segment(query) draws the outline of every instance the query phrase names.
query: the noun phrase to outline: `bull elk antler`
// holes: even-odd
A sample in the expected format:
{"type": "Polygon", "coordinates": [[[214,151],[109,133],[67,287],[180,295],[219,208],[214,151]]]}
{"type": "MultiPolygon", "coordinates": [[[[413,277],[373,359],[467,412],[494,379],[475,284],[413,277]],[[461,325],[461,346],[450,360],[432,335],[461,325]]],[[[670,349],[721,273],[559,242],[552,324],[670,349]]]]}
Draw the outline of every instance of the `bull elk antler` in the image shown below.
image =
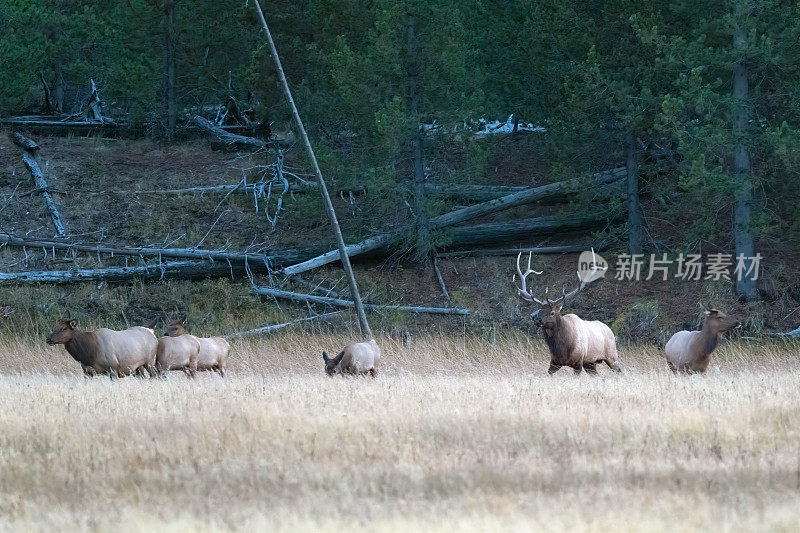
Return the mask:
{"type": "Polygon", "coordinates": [[[531,263],[532,251],[529,255],[526,273],[523,274],[521,270],[520,263],[522,252],[519,252],[516,263],[516,273],[511,280],[515,282],[517,274],[520,277],[521,287],[515,284],[519,296],[529,302],[534,302],[545,306],[545,302],[535,297],[527,290],[526,281],[527,276],[532,273],[539,275],[543,273],[531,269],[531,263]]]}
{"type": "Polygon", "coordinates": [[[580,282],[579,286],[568,293],[562,290],[562,296],[554,300],[546,299],[546,301],[537,298],[528,291],[526,285],[526,278],[531,272],[539,275],[543,272],[538,272],[531,269],[530,265],[531,259],[531,254],[529,254],[527,270],[523,275],[520,265],[521,251],[517,258],[516,271],[518,273],[511,278],[515,281],[517,274],[521,279],[521,287],[516,285],[518,295],[527,301],[538,303],[539,305],[554,304],[561,302],[565,302],[581,290],[593,280],[592,277],[597,271],[605,271],[608,267],[601,268],[597,266],[595,254],[592,247],[592,266],[587,274],[582,279],[579,271],[577,275],[580,282]]]}

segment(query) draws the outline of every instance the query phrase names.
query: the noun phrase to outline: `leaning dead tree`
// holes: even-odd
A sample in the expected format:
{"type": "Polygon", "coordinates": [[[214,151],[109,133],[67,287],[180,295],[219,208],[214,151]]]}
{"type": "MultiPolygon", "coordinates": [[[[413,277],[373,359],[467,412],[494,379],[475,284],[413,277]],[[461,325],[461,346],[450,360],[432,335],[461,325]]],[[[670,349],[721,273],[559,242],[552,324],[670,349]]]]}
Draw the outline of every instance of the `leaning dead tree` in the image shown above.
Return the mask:
{"type": "Polygon", "coordinates": [[[366,316],[354,274],[347,254],[343,237],[329,193],[309,139],[292,96],[273,40],[258,0],[254,0],[254,5],[260,21],[265,32],[272,57],[275,65],[279,80],[292,113],[297,128],[306,150],[307,154],[312,165],[321,191],[327,213],[333,229],[341,257],[343,268],[345,272],[358,316],[362,334],[367,337],[371,336],[371,331],[366,316]]]}
{"type": "MultiPolygon", "coordinates": [[[[549,184],[524,190],[499,198],[467,207],[437,216],[430,219],[429,226],[432,230],[446,228],[473,219],[516,207],[532,203],[555,194],[562,194],[566,191],[575,191],[584,185],[579,179],[549,184]]],[[[382,233],[355,244],[346,246],[344,253],[349,257],[386,248],[399,238],[395,233],[382,233]]],[[[287,267],[282,271],[287,275],[294,275],[311,270],[340,259],[343,254],[341,250],[333,250],[304,262],[287,267]]],[[[622,173],[604,174],[592,180],[591,185],[596,186],[612,183],[622,178],[622,173]]]]}
{"type": "MultiPolygon", "coordinates": [[[[260,295],[296,301],[341,307],[354,308],[354,302],[350,300],[307,294],[293,292],[267,287],[261,287],[257,286],[253,288],[253,292],[260,295]]],[[[379,304],[363,304],[366,309],[389,311],[399,311],[415,313],[451,315],[470,315],[469,309],[451,307],[447,308],[416,306],[410,306],[379,304]]]]}
{"type": "Polygon", "coordinates": [[[58,210],[49,191],[47,182],[43,173],[37,161],[36,155],[40,148],[33,140],[15,131],[12,135],[12,141],[23,149],[23,162],[30,172],[37,188],[35,192],[41,193],[43,199],[52,219],[58,236],[62,236],[66,233],[58,210]]]}

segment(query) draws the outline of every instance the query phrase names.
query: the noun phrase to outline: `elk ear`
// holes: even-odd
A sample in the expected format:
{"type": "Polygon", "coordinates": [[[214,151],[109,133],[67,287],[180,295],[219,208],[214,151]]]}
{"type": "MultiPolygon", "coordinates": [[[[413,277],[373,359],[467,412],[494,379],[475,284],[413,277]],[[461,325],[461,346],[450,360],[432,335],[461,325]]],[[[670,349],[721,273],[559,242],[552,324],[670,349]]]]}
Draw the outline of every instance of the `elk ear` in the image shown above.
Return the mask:
{"type": "Polygon", "coordinates": [[[76,321],[74,320],[70,320],[68,324],[70,329],[75,329],[76,327],[76,321]]]}
{"type": "Polygon", "coordinates": [[[324,350],[323,353],[323,358],[326,363],[329,361],[329,358],[326,352],[324,350]]]}
{"type": "Polygon", "coordinates": [[[343,351],[334,359],[333,360],[334,364],[338,365],[342,360],[345,352],[343,351]]]}
{"type": "Polygon", "coordinates": [[[705,316],[707,317],[711,315],[711,311],[707,310],[705,310],[704,313],[705,316]]]}
{"type": "Polygon", "coordinates": [[[562,310],[563,306],[563,300],[562,302],[558,302],[553,304],[552,307],[553,311],[557,313],[558,313],[562,310]]]}

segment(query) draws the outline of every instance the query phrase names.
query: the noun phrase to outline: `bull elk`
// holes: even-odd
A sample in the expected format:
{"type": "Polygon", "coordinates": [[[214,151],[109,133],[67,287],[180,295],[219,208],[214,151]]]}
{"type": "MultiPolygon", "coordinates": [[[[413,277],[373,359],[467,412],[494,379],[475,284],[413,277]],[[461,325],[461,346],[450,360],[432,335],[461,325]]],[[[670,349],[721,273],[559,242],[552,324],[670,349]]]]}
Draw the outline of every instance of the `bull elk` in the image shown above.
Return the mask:
{"type": "Polygon", "coordinates": [[[100,374],[106,374],[112,378],[134,374],[141,374],[146,370],[151,376],[155,375],[155,364],[157,340],[152,329],[137,326],[121,331],[101,328],[94,332],[79,330],[75,321],[68,316],[60,319],[46,340],[49,345],[63,344],[68,353],[80,364],[85,375],[90,377],[100,374]]]}
{"type": "Polygon", "coordinates": [[[670,338],[665,347],[665,355],[669,368],[675,373],[679,372],[686,373],[704,373],[709,365],[711,353],[715,350],[724,333],[732,329],[740,326],[740,322],[734,318],[717,309],[705,309],[704,310],[705,320],[701,331],[678,331],[670,338]]]}
{"type": "Polygon", "coordinates": [[[333,376],[336,374],[354,374],[359,375],[369,373],[375,378],[377,374],[377,365],[380,360],[381,355],[381,351],[375,340],[373,339],[367,342],[353,343],[348,345],[335,357],[331,358],[323,350],[323,358],[325,365],[325,371],[328,376],[333,376]]]}
{"type": "Polygon", "coordinates": [[[593,259],[592,271],[582,278],[578,272],[579,286],[568,293],[562,291],[562,296],[554,300],[537,298],[527,289],[526,280],[531,273],[542,274],[530,268],[531,255],[529,255],[527,271],[523,273],[520,266],[521,252],[516,260],[516,274],[511,281],[519,277],[521,286],[515,285],[518,295],[525,301],[539,305],[540,309],[530,314],[535,324],[542,328],[543,336],[551,354],[551,360],[548,372],[551,375],[564,366],[573,368],[576,375],[585,370],[592,375],[597,373],[596,364],[604,362],[615,372],[619,372],[620,368],[617,363],[617,352],[614,334],[607,325],[599,321],[586,321],[573,314],[562,315],[561,311],[565,303],[592,281],[591,277],[599,269],[593,259]]]}
{"type": "MultiPolygon", "coordinates": [[[[200,347],[199,353],[197,357],[197,371],[217,371],[223,378],[225,375],[225,365],[230,349],[230,345],[224,338],[218,337],[211,337],[207,338],[199,337],[193,337],[198,340],[200,347]]],[[[168,325],[166,331],[166,335],[170,337],[178,337],[184,335],[188,335],[185,329],[185,322],[182,320],[175,320],[168,325]]]]}

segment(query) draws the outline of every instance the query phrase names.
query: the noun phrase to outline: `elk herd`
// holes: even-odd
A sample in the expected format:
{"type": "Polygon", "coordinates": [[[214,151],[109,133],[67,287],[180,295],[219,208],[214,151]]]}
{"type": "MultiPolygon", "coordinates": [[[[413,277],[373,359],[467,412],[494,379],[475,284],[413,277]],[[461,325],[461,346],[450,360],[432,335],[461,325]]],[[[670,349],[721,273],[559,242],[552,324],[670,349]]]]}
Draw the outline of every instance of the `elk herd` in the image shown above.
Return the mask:
{"type": "MultiPolygon", "coordinates": [[[[75,320],[68,316],[59,320],[46,340],[49,345],[63,344],[69,355],[79,363],[85,376],[107,375],[113,378],[132,375],[162,377],[169,371],[182,371],[192,378],[199,371],[214,371],[224,377],[226,361],[230,351],[230,344],[222,337],[202,338],[186,333],[184,321],[174,321],[167,325],[164,336],[157,338],[153,329],[137,326],[121,331],[102,328],[92,332],[79,330],[75,320]]],[[[531,269],[529,254],[527,269],[522,273],[519,253],[513,278],[518,296],[525,302],[538,305],[538,309],[530,314],[534,324],[539,328],[550,353],[549,375],[564,367],[572,368],[577,375],[584,371],[590,374],[597,374],[597,365],[605,363],[613,372],[620,372],[615,336],[611,329],[602,321],[582,319],[575,314],[562,314],[563,306],[602,271],[593,260],[589,271],[582,276],[578,273],[579,285],[569,293],[565,291],[556,299],[536,297],[528,288],[527,279],[530,274],[542,274],[531,269]]],[[[664,349],[667,364],[673,373],[704,373],[709,366],[710,356],[725,332],[740,326],[740,322],[717,309],[704,309],[705,319],[701,331],[679,331],[670,338],[664,349]]],[[[376,376],[382,351],[373,338],[368,341],[348,344],[335,358],[323,351],[324,370],[328,376],[343,374],[376,376]]]]}

